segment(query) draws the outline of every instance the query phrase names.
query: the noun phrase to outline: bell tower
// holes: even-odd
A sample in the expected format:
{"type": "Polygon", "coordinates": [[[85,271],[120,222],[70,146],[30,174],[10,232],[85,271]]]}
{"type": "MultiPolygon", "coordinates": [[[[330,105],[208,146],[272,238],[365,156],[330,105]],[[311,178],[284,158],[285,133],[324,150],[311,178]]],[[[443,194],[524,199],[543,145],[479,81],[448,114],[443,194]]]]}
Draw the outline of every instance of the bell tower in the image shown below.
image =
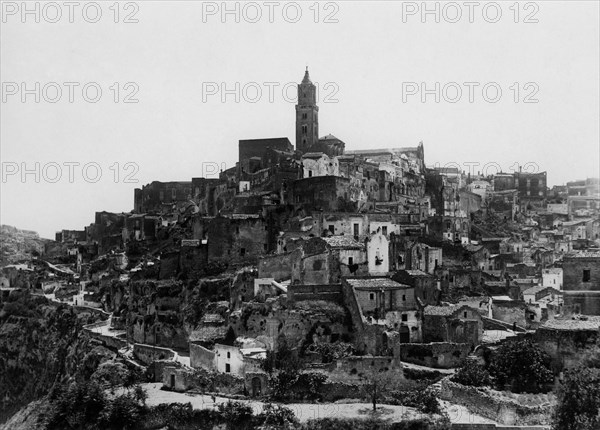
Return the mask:
{"type": "Polygon", "coordinates": [[[303,153],[309,152],[310,148],[318,142],[318,107],[316,103],[316,86],[311,82],[307,66],[302,82],[298,86],[298,102],[296,106],[296,150],[300,151],[303,153]]]}

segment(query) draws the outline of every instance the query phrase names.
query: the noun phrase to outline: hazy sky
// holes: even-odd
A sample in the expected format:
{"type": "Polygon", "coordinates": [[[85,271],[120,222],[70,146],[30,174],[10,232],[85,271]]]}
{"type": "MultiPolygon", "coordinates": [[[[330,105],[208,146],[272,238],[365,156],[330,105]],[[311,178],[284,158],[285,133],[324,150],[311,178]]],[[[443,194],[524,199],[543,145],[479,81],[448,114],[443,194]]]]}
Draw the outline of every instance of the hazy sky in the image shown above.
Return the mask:
{"type": "Polygon", "coordinates": [[[238,139],[287,136],[294,144],[294,85],[302,79],[306,64],[320,91],[320,135],[331,133],[345,141],[347,149],[413,146],[423,140],[427,165],[457,163],[467,172],[471,163],[481,163],[473,170],[515,169],[518,164],[548,172],[549,186],[599,175],[599,3],[595,1],[540,1],[510,9],[513,2],[499,2],[501,17],[495,4],[480,1],[472,13],[464,3],[427,3],[429,10],[439,9],[439,23],[434,13],[422,15],[421,2],[314,2],[227,3],[232,13],[222,16],[222,2],[161,1],[121,3],[111,9],[112,2],[80,2],[71,10],[62,3],[27,3],[32,13],[23,15],[21,2],[2,2],[1,43],[1,159],[2,163],[1,222],[32,230],[52,239],[57,229],[80,229],[94,221],[94,211],[131,211],[134,189],[152,181],[187,180],[213,171],[215,165],[233,166],[237,159],[238,139]],[[421,87],[430,92],[421,100],[421,87]],[[22,177],[23,167],[32,171],[22,177]]]}

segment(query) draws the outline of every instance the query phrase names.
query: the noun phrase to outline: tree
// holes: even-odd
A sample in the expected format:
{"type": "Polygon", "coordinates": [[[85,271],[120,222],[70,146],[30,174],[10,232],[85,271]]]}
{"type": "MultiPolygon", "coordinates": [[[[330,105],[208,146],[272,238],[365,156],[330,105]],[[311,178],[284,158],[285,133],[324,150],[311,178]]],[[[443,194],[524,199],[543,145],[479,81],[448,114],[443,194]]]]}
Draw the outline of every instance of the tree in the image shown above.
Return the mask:
{"type": "Polygon", "coordinates": [[[557,394],[557,405],[553,417],[553,430],[594,430],[600,428],[600,354],[597,350],[595,353],[585,357],[581,366],[565,371],[564,376],[557,394]]]}
{"type": "Polygon", "coordinates": [[[396,386],[396,381],[392,372],[388,371],[372,369],[365,372],[361,377],[363,380],[362,390],[365,395],[371,402],[373,406],[373,412],[376,412],[378,400],[385,394],[391,391],[396,386]]]}
{"type": "Polygon", "coordinates": [[[553,382],[554,377],[550,367],[550,357],[535,344],[528,340],[521,340],[506,343],[499,347],[492,359],[489,369],[490,374],[495,380],[497,387],[502,390],[507,384],[511,391],[518,393],[524,392],[533,393],[538,393],[544,391],[547,385],[553,382]]]}

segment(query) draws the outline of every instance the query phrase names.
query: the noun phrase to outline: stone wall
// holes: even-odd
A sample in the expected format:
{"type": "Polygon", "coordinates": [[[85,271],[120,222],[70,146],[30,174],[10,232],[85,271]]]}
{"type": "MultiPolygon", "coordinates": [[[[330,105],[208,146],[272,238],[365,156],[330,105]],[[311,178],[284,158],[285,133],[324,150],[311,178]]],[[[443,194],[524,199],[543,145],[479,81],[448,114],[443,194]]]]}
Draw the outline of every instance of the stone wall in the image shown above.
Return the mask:
{"type": "Polygon", "coordinates": [[[452,382],[447,378],[441,381],[440,398],[466,407],[471,412],[490,419],[504,425],[546,425],[550,424],[552,412],[556,402],[554,395],[550,394],[541,394],[535,395],[500,392],[486,388],[479,388],[466,386],[452,382]]]}
{"type": "Polygon", "coordinates": [[[85,329],[91,337],[99,340],[103,345],[112,350],[117,351],[127,346],[128,342],[124,339],[119,338],[114,336],[104,335],[85,329]]]}
{"type": "Polygon", "coordinates": [[[148,365],[149,364],[156,360],[173,359],[175,355],[174,351],[170,349],[135,343],[133,351],[134,357],[143,363],[148,365]]]}
{"type": "Polygon", "coordinates": [[[366,372],[373,371],[396,371],[402,374],[402,364],[399,358],[395,358],[390,356],[352,356],[337,360],[335,366],[332,370],[332,379],[336,379],[334,375],[347,375],[359,377],[366,372]]]}
{"type": "Polygon", "coordinates": [[[198,344],[190,343],[189,347],[190,349],[190,366],[193,368],[198,368],[213,369],[216,367],[215,362],[215,352],[207,349],[198,344]]]}
{"type": "Polygon", "coordinates": [[[175,391],[182,392],[193,389],[197,389],[204,392],[214,392],[226,394],[240,394],[244,392],[245,388],[243,379],[232,375],[218,374],[192,370],[175,366],[165,366],[163,372],[163,376],[162,380],[163,386],[175,391]]]}
{"type": "Polygon", "coordinates": [[[471,345],[463,343],[437,342],[431,343],[406,343],[401,345],[400,354],[403,361],[435,368],[456,368],[463,364],[466,358],[471,351],[471,345]]]}
{"type": "Polygon", "coordinates": [[[511,324],[516,323],[517,326],[524,327],[527,325],[526,313],[527,305],[521,301],[500,301],[494,300],[492,303],[492,318],[511,324]]]}
{"type": "Polygon", "coordinates": [[[539,346],[550,355],[552,362],[552,369],[556,374],[565,368],[575,367],[580,364],[586,352],[594,350],[598,348],[600,344],[600,333],[596,330],[557,330],[544,327],[540,327],[535,334],[535,339],[539,346]]]}
{"type": "Polygon", "coordinates": [[[280,281],[288,279],[291,279],[292,271],[292,261],[296,258],[294,254],[301,254],[301,250],[295,250],[293,252],[275,255],[271,255],[260,257],[258,265],[258,278],[272,278],[276,281],[280,281]]]}
{"type": "Polygon", "coordinates": [[[323,285],[288,285],[288,302],[292,304],[299,301],[308,300],[321,300],[330,301],[342,304],[343,300],[342,287],[338,284],[327,284],[323,285]]]}

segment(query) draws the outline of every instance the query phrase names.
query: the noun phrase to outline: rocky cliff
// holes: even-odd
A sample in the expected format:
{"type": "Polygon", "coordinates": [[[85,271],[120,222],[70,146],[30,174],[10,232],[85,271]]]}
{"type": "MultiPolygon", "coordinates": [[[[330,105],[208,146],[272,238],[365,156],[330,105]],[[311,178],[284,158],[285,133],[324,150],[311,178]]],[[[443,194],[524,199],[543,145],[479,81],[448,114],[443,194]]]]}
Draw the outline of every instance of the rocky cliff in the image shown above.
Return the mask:
{"type": "Polygon", "coordinates": [[[37,232],[26,230],[20,230],[15,227],[6,225],[0,225],[0,266],[2,266],[24,260],[29,260],[33,256],[38,256],[44,253],[45,244],[52,241],[48,239],[44,239],[40,238],[37,232]]]}

